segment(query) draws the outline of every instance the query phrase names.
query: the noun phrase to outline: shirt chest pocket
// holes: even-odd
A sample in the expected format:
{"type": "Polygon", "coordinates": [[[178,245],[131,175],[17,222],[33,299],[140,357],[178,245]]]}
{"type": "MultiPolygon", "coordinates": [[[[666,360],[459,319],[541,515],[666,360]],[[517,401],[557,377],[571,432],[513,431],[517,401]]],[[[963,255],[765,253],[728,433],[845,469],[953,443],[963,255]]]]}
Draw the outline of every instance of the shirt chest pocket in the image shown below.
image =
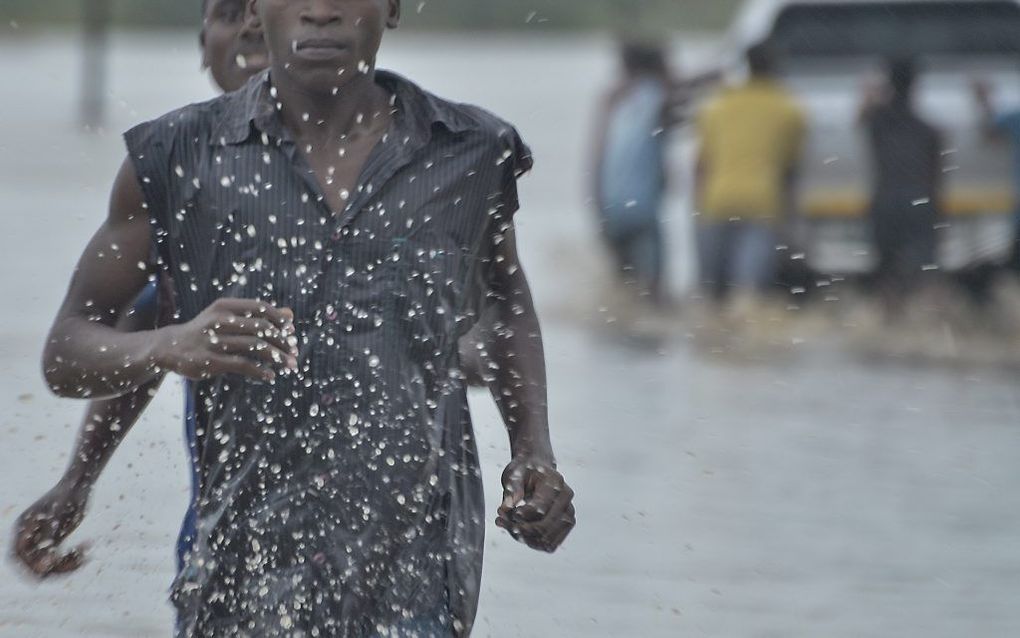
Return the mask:
{"type": "Polygon", "coordinates": [[[355,333],[383,331],[410,348],[427,352],[440,348],[456,337],[458,308],[462,295],[463,251],[430,235],[419,234],[409,239],[402,238],[381,240],[353,239],[340,241],[328,258],[331,262],[329,282],[334,288],[327,292],[326,318],[339,322],[342,332],[355,333]]]}
{"type": "Polygon", "coordinates": [[[214,237],[209,282],[222,296],[265,299],[291,307],[301,317],[314,301],[318,287],[324,248],[321,230],[295,209],[286,215],[266,202],[254,201],[224,206],[213,203],[207,210],[215,226],[208,235],[214,237]]]}
{"type": "Polygon", "coordinates": [[[445,354],[454,346],[461,333],[461,317],[464,287],[463,274],[466,258],[466,251],[439,236],[430,234],[417,234],[412,238],[400,243],[391,265],[395,281],[399,283],[392,295],[397,322],[401,330],[401,336],[418,357],[427,359],[445,354]]]}

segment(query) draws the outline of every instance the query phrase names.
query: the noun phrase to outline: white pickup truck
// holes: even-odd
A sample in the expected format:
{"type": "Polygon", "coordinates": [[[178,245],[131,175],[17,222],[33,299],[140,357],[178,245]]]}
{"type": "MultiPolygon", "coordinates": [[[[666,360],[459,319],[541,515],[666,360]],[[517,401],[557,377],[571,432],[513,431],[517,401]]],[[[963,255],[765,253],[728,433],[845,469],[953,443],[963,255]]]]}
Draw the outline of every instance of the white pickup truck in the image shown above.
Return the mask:
{"type": "Polygon", "coordinates": [[[809,116],[809,131],[796,198],[801,221],[801,246],[812,269],[819,273],[846,274],[866,272],[874,265],[866,214],[869,205],[870,161],[864,135],[856,121],[864,85],[880,72],[885,59],[913,55],[921,65],[917,104],[924,117],[943,132],[945,189],[942,206],[946,222],[940,234],[939,262],[948,271],[1004,259],[1010,250],[1015,193],[1009,147],[986,140],[979,111],[971,91],[971,82],[978,77],[990,83],[998,105],[1020,108],[1020,0],[747,0],[727,37],[726,46],[733,70],[741,67],[741,53],[751,45],[769,38],[780,56],[782,82],[797,96],[809,116]]]}

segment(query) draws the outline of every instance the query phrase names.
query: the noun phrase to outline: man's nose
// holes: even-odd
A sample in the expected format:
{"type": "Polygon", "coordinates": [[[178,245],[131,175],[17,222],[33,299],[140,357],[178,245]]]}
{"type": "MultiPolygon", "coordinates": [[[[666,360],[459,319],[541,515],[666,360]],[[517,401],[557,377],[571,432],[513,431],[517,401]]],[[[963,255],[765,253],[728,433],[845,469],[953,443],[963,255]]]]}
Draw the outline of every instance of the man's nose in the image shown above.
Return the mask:
{"type": "Polygon", "coordinates": [[[342,3],[337,0],[309,0],[302,11],[300,17],[303,22],[319,25],[327,25],[336,22],[340,22],[342,18],[340,7],[342,3]]]}

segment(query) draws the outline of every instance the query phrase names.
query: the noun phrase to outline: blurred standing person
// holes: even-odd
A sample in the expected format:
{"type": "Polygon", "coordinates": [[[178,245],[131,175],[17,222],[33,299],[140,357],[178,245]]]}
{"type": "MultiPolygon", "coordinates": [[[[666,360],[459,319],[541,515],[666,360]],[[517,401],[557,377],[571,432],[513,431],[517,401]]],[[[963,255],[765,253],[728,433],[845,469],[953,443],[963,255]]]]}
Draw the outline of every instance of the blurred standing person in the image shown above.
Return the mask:
{"type": "Polygon", "coordinates": [[[872,155],[873,183],[871,218],[875,247],[878,253],[877,284],[888,312],[899,313],[906,295],[917,292],[923,282],[922,275],[925,267],[936,261],[936,226],[939,216],[938,204],[941,185],[941,142],[939,132],[917,114],[913,101],[913,92],[918,70],[912,59],[892,60],[888,65],[886,90],[870,90],[866,93],[860,119],[866,128],[872,155]]]}
{"type": "MultiPolygon", "coordinates": [[[[1013,151],[1013,165],[1014,197],[1020,193],[1020,107],[1001,110],[995,110],[992,101],[991,88],[985,80],[975,80],[973,84],[974,96],[980,111],[985,136],[990,140],[998,142],[1009,142],[1013,151]]],[[[1007,265],[1009,270],[1020,275],[1020,200],[1014,202],[1014,243],[1007,265]]]]}
{"type": "Polygon", "coordinates": [[[775,278],[777,244],[782,231],[780,227],[791,205],[792,186],[802,149],[805,127],[805,117],[800,107],[775,76],[775,54],[768,44],[758,44],[746,53],[750,76],[745,83],[727,89],[704,107],[698,116],[699,153],[696,177],[696,199],[700,214],[696,230],[700,284],[707,300],[728,301],[732,294],[735,308],[741,310],[752,309],[768,291],[775,278]]]}
{"type": "Polygon", "coordinates": [[[664,158],[666,133],[672,124],[670,114],[672,79],[663,49],[659,46],[626,42],[621,47],[621,76],[602,102],[596,133],[597,146],[595,154],[594,196],[603,234],[625,284],[634,285],[657,306],[663,302],[663,272],[665,253],[660,214],[667,181],[664,158]]]}

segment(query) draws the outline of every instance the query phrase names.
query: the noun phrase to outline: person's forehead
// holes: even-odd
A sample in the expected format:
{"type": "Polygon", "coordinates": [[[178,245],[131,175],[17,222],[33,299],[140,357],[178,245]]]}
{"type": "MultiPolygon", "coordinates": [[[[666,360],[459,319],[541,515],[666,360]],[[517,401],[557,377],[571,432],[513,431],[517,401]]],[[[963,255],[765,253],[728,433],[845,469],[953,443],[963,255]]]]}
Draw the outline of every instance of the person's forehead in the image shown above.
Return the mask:
{"type": "Polygon", "coordinates": [[[215,10],[224,9],[243,9],[246,3],[245,0],[203,0],[204,15],[207,15],[215,10]]]}

